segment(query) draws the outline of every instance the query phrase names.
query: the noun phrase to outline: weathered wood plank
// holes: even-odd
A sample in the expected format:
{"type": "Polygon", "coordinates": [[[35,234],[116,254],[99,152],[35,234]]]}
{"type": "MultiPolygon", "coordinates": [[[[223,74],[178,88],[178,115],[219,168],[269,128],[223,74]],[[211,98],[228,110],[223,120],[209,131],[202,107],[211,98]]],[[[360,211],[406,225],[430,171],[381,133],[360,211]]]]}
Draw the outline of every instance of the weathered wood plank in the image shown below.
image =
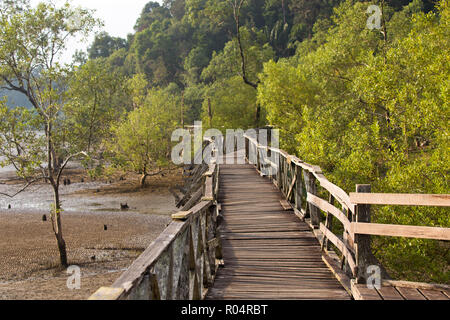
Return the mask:
{"type": "Polygon", "coordinates": [[[404,281],[392,280],[383,280],[383,286],[389,286],[409,288],[419,289],[436,290],[438,291],[443,290],[450,290],[450,285],[440,284],[423,283],[415,282],[404,281]]]}
{"type": "Polygon", "coordinates": [[[123,295],[125,290],[122,288],[118,288],[102,287],[96,291],[88,300],[118,300],[123,295]]]}
{"type": "Polygon", "coordinates": [[[429,227],[415,226],[393,225],[380,224],[368,223],[356,223],[352,222],[351,225],[351,232],[353,235],[357,234],[399,237],[418,238],[425,239],[446,240],[450,240],[450,228],[429,227]]]}
{"type": "Polygon", "coordinates": [[[214,192],[213,179],[211,176],[207,176],[209,177],[206,177],[205,186],[205,192],[203,198],[202,196],[202,201],[211,201],[215,200],[214,197],[214,192]]]}
{"type": "Polygon", "coordinates": [[[280,200],[280,203],[284,211],[292,211],[293,209],[289,202],[288,201],[283,199],[284,200],[280,200]]]}
{"type": "Polygon", "coordinates": [[[326,201],[308,192],[307,196],[307,200],[310,204],[311,203],[320,209],[326,212],[331,214],[339,220],[344,226],[345,230],[350,230],[351,226],[350,222],[346,216],[337,208],[326,201]]]}
{"type": "Polygon", "coordinates": [[[368,286],[361,284],[357,284],[353,279],[351,282],[351,288],[353,296],[355,300],[382,300],[376,289],[370,289],[366,287],[368,286]]]}
{"type": "Polygon", "coordinates": [[[407,300],[426,300],[426,299],[417,289],[402,287],[396,287],[396,288],[401,295],[407,300]]]}
{"type": "Polygon", "coordinates": [[[188,211],[194,206],[198,203],[201,198],[203,194],[203,187],[200,187],[192,196],[186,204],[182,207],[180,211],[188,211]]]}
{"type": "Polygon", "coordinates": [[[322,257],[323,260],[344,288],[350,295],[352,294],[351,289],[351,279],[341,270],[339,265],[338,262],[333,259],[325,253],[322,257]]]}
{"type": "Polygon", "coordinates": [[[417,289],[429,300],[450,300],[445,294],[440,291],[424,289],[417,289]]]}
{"type": "Polygon", "coordinates": [[[450,206],[450,194],[395,194],[367,193],[350,193],[350,199],[351,203],[356,204],[386,205],[416,206],[439,206],[446,207],[450,206]]]}
{"type": "Polygon", "coordinates": [[[193,213],[193,211],[181,211],[176,213],[171,216],[173,220],[179,220],[184,221],[188,219],[193,213]]]}
{"type": "MultiPolygon", "coordinates": [[[[280,205],[280,192],[271,184],[265,183],[269,178],[259,177],[253,168],[246,170],[239,169],[239,175],[235,175],[234,166],[223,165],[221,169],[219,199],[222,206],[223,222],[221,226],[221,232],[223,255],[226,266],[218,270],[215,282],[206,299],[292,299],[296,300],[307,299],[349,299],[350,295],[345,290],[324,262],[318,243],[308,226],[291,213],[284,211],[280,205]]],[[[292,180],[282,182],[288,194],[292,184],[292,180]]]]}
{"type": "Polygon", "coordinates": [[[340,239],[329,230],[324,226],[326,225],[321,224],[320,226],[320,230],[328,239],[331,242],[340,250],[347,260],[349,265],[351,269],[354,274],[356,273],[356,264],[354,259],[350,251],[340,239]]]}
{"type": "Polygon", "coordinates": [[[378,290],[377,288],[378,293],[382,296],[383,300],[404,300],[404,299],[396,289],[395,287],[387,287],[383,286],[378,290]]]}

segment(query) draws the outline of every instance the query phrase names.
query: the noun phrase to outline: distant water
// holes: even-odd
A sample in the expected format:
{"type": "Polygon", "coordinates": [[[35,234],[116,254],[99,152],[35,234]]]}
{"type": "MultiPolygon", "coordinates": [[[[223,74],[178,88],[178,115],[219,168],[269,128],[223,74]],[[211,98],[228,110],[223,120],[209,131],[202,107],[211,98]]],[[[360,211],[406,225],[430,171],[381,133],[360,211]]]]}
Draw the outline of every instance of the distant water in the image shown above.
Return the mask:
{"type": "MultiPolygon", "coordinates": [[[[15,174],[15,169],[13,165],[8,165],[10,166],[2,167],[0,165],[0,180],[4,179],[4,178],[6,174],[9,178],[10,176],[15,174]]],[[[42,132],[39,132],[38,130],[37,135],[39,136],[43,136],[44,134],[43,130],[42,132]]],[[[6,158],[4,157],[0,156],[0,161],[2,161],[6,158]]]]}
{"type": "MultiPolygon", "coordinates": [[[[1,175],[7,173],[14,173],[15,169],[12,165],[8,165],[10,166],[7,166],[3,168],[0,165],[0,178],[1,180],[1,175]]],[[[4,157],[0,157],[0,162],[4,160],[5,159],[4,157]]]]}

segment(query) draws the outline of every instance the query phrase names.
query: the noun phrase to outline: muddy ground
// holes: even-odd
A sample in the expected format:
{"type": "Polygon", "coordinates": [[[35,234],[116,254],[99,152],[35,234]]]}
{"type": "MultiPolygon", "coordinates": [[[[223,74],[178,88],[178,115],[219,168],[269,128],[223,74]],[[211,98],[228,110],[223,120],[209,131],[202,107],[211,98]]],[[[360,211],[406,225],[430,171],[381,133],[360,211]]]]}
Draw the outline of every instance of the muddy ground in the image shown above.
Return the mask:
{"type": "MultiPolygon", "coordinates": [[[[118,176],[106,181],[95,181],[87,178],[81,170],[71,170],[65,178],[71,179],[71,185],[61,187],[63,204],[63,229],[68,251],[69,264],[80,266],[82,274],[80,290],[69,290],[66,283],[69,276],[66,271],[58,267],[59,256],[49,217],[49,210],[52,200],[51,188],[47,185],[36,185],[12,199],[0,196],[0,299],[21,300],[25,299],[64,300],[86,299],[100,287],[111,285],[132,262],[165,228],[171,222],[170,215],[176,211],[175,202],[168,188],[181,183],[181,174],[177,171],[166,173],[164,177],[152,177],[148,179],[148,185],[144,190],[138,187],[138,177],[127,175],[126,180],[120,180],[118,176]],[[125,211],[119,209],[121,204],[127,203],[130,209],[125,211]],[[47,221],[43,221],[43,215],[47,215],[47,221]]],[[[18,181],[11,180],[11,176],[4,175],[0,179],[0,192],[11,193],[20,188],[18,181]]]]}

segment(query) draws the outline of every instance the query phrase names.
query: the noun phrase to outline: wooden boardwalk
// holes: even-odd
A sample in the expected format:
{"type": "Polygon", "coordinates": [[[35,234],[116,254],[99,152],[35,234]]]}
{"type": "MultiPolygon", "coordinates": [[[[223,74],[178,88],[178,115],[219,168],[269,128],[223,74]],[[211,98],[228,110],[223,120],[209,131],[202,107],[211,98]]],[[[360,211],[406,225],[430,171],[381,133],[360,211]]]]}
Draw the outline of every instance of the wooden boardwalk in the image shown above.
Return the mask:
{"type": "Polygon", "coordinates": [[[221,203],[224,220],[221,229],[222,244],[225,266],[219,269],[213,286],[206,297],[214,300],[241,299],[250,300],[261,299],[314,300],[318,299],[333,300],[347,300],[351,298],[322,260],[320,245],[307,225],[299,220],[293,213],[284,211],[280,203],[282,197],[280,192],[268,179],[260,177],[252,165],[220,165],[219,203],[221,203]]]}
{"type": "MultiPolygon", "coordinates": [[[[282,299],[295,300],[347,300],[352,298],[359,300],[450,300],[450,286],[442,284],[431,284],[392,280],[387,274],[378,284],[380,289],[371,289],[365,284],[367,267],[375,264],[381,266],[373,257],[370,245],[370,237],[374,235],[429,239],[450,241],[450,228],[378,224],[370,222],[370,205],[413,206],[429,206],[450,207],[450,195],[370,194],[370,185],[357,185],[357,192],[348,194],[325,177],[319,167],[308,164],[280,149],[269,148],[272,153],[279,155],[280,163],[276,164],[259,151],[257,159],[258,167],[270,168],[272,174],[279,168],[272,177],[279,187],[274,186],[271,179],[261,177],[252,165],[233,165],[205,164],[191,168],[188,173],[188,188],[179,205],[182,209],[172,216],[173,221],[161,234],[112,286],[100,288],[90,299],[97,300],[196,300],[204,298],[211,300],[243,299],[248,300],[282,299]],[[311,225],[315,228],[314,232],[294,214],[283,209],[293,207],[304,215],[304,205],[305,188],[311,225]],[[348,267],[346,275],[341,269],[342,259],[334,252],[326,250],[322,252],[317,239],[329,241],[342,254],[348,267]],[[332,223],[335,218],[345,226],[341,236],[332,233],[332,223]],[[287,203],[279,190],[296,197],[294,203],[287,203]],[[318,186],[330,194],[328,201],[319,197],[318,186]],[[219,202],[221,210],[221,219],[217,217],[219,202]],[[326,212],[325,222],[320,211],[326,212]]],[[[246,152],[239,152],[239,157],[249,157],[257,150],[267,148],[250,137],[246,137],[246,152]]],[[[227,159],[236,161],[237,153],[226,154],[227,159]]]]}
{"type": "Polygon", "coordinates": [[[450,291],[449,286],[443,285],[434,285],[423,283],[416,283],[401,281],[392,281],[392,283],[384,284],[378,289],[376,288],[370,289],[364,284],[356,284],[352,281],[352,290],[355,300],[446,300],[446,301],[450,300],[450,291]]]}

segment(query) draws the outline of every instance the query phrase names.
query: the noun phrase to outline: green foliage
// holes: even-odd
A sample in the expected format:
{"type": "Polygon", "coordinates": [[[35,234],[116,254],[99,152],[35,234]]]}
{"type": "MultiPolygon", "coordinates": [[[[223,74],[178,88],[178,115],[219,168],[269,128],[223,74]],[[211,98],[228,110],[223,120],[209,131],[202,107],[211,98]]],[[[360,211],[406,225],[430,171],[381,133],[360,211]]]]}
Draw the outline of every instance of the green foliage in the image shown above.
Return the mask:
{"type": "MultiPolygon", "coordinates": [[[[136,34],[128,36],[126,44],[120,39],[115,39],[105,34],[99,35],[92,45],[89,51],[91,58],[100,56],[107,57],[110,68],[131,78],[136,74],[143,74],[152,87],[164,87],[175,82],[185,93],[185,115],[190,124],[200,116],[202,106],[208,98],[204,90],[217,80],[225,81],[242,73],[240,56],[236,46],[236,25],[233,9],[234,1],[224,0],[167,0],[161,5],[155,2],[150,2],[144,7],[135,27],[136,34]]],[[[318,18],[327,18],[331,13],[332,9],[339,1],[327,1],[245,0],[239,14],[248,78],[253,83],[257,82],[257,74],[262,71],[262,63],[272,58],[276,60],[293,55],[297,44],[310,35],[313,26],[318,18]]]]}
{"type": "Polygon", "coordinates": [[[131,109],[131,105],[127,106],[126,103],[129,99],[128,88],[126,85],[125,77],[115,72],[110,71],[105,64],[103,58],[89,61],[77,70],[71,78],[69,84],[68,101],[64,106],[64,113],[66,117],[66,122],[65,127],[71,134],[69,135],[73,145],[77,145],[79,150],[84,150],[93,156],[99,154],[103,149],[101,145],[104,139],[108,136],[110,127],[113,121],[118,121],[126,110],[131,109]]]}
{"type": "MultiPolygon", "coordinates": [[[[388,7],[384,8],[387,34],[383,34],[377,30],[369,31],[366,26],[368,3],[345,1],[335,10],[330,22],[325,22],[314,36],[299,46],[295,57],[265,64],[258,92],[258,100],[267,110],[269,123],[281,129],[283,147],[296,152],[302,159],[321,166],[333,182],[351,192],[355,184],[370,183],[376,192],[413,193],[449,193],[449,119],[450,57],[448,53],[449,43],[449,6],[447,1],[439,1],[438,12],[426,14],[421,12],[423,7],[421,1],[414,1],[398,13],[388,7]]],[[[376,254],[394,275],[414,280],[449,282],[448,270],[449,254],[437,241],[381,239],[375,241],[376,254]]],[[[411,215],[411,208],[374,208],[374,220],[383,223],[450,227],[450,219],[446,209],[414,209],[411,215]]]]}
{"type": "Polygon", "coordinates": [[[116,167],[138,173],[143,175],[144,182],[147,175],[151,174],[153,170],[169,166],[171,153],[171,134],[179,126],[180,104],[180,97],[174,95],[169,90],[155,89],[148,90],[148,92],[142,104],[138,106],[132,111],[120,122],[113,125],[111,129],[113,136],[109,144],[109,150],[111,154],[111,160],[116,167]]]}
{"type": "Polygon", "coordinates": [[[0,162],[1,167],[9,165],[13,165],[16,170],[18,176],[24,179],[31,179],[36,176],[35,168],[39,166],[46,161],[41,151],[45,144],[45,139],[36,131],[39,126],[39,120],[33,112],[24,108],[9,109],[6,105],[4,100],[0,100],[0,154],[3,158],[0,162]],[[21,147],[29,145],[29,147],[21,147]]]}
{"type": "Polygon", "coordinates": [[[253,128],[255,124],[256,112],[256,91],[251,87],[242,84],[242,78],[238,76],[222,81],[220,86],[216,86],[206,91],[206,95],[210,97],[203,102],[202,120],[205,128],[215,128],[220,130],[233,129],[244,129],[253,128]],[[212,121],[210,121],[210,104],[211,108],[212,121]]]}
{"type": "Polygon", "coordinates": [[[107,32],[101,32],[100,34],[96,35],[95,39],[91,46],[88,49],[89,59],[94,59],[102,57],[106,58],[110,56],[114,52],[123,48],[126,48],[127,44],[126,40],[119,38],[110,36],[107,32]]]}
{"type": "MultiPolygon", "coordinates": [[[[208,84],[204,90],[204,95],[202,119],[204,123],[213,128],[222,129],[220,128],[244,129],[255,127],[255,123],[257,110],[256,91],[250,86],[243,83],[241,72],[241,59],[237,41],[234,39],[226,44],[224,50],[219,53],[214,53],[210,63],[203,71],[201,77],[208,84]]],[[[244,55],[246,63],[246,71],[248,79],[255,82],[258,80],[258,73],[262,71],[263,63],[274,57],[274,52],[271,46],[267,42],[267,40],[263,32],[253,33],[242,27],[241,34],[242,41],[244,48],[244,55]]],[[[263,114],[259,123],[257,126],[265,124],[265,118],[263,114]]]]}
{"type": "Polygon", "coordinates": [[[61,264],[64,268],[68,266],[66,246],[61,229],[61,206],[59,190],[61,176],[69,160],[86,153],[77,149],[77,144],[70,143],[72,136],[65,125],[65,115],[62,110],[68,99],[66,86],[71,75],[70,66],[64,66],[56,61],[64,51],[69,40],[78,36],[86,37],[99,23],[92,16],[90,11],[79,8],[72,8],[68,2],[60,8],[51,3],[40,2],[36,8],[32,8],[27,1],[12,2],[8,1],[0,4],[0,86],[8,90],[24,94],[33,107],[33,112],[22,108],[9,110],[1,103],[0,108],[0,145],[0,155],[5,158],[1,165],[13,165],[19,175],[26,183],[25,188],[40,179],[50,183],[53,190],[54,200],[52,208],[52,226],[59,248],[61,264]]]}
{"type": "MultiPolygon", "coordinates": [[[[29,1],[22,1],[18,3],[4,3],[0,15],[0,78],[0,85],[8,90],[23,94],[33,107],[33,111],[27,112],[22,109],[14,110],[10,112],[3,111],[6,123],[3,134],[15,128],[25,128],[29,132],[33,131],[42,138],[33,138],[31,133],[25,135],[26,139],[18,135],[10,135],[11,140],[5,142],[15,144],[15,153],[10,149],[4,149],[4,155],[10,164],[19,163],[27,163],[29,174],[33,171],[30,166],[41,173],[48,171],[43,175],[51,181],[56,190],[58,186],[58,163],[78,152],[77,145],[69,143],[70,135],[65,125],[65,117],[62,111],[63,107],[68,101],[67,84],[71,74],[71,67],[58,64],[57,59],[64,51],[69,40],[74,37],[79,36],[86,37],[99,23],[91,14],[89,10],[78,8],[73,8],[67,3],[60,7],[54,5],[50,3],[40,3],[34,9],[29,5],[29,1]],[[44,170],[42,163],[45,160],[48,169],[44,170]],[[32,162],[27,158],[32,154],[32,162]],[[43,143],[45,139],[45,148],[43,143]]],[[[15,168],[21,173],[26,172],[19,168],[15,168]]]]}

